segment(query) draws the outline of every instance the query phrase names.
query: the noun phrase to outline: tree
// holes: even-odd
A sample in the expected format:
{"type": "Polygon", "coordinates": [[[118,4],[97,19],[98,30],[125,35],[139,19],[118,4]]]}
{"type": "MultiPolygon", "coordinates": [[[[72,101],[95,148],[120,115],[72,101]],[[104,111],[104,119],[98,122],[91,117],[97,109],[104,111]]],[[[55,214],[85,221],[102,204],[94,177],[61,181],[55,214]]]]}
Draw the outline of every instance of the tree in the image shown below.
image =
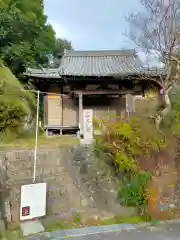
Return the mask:
{"type": "Polygon", "coordinates": [[[57,39],[55,43],[55,47],[53,52],[53,56],[56,58],[60,58],[59,59],[61,58],[63,54],[65,49],[68,50],[72,50],[71,42],[70,42],[65,39],[57,39]]]}
{"type": "MultiPolygon", "coordinates": [[[[47,66],[49,61],[49,56],[54,54],[57,50],[57,41],[55,37],[55,33],[51,25],[47,24],[47,18],[44,13],[44,9],[42,0],[31,1],[27,0],[0,0],[0,42],[0,53],[1,57],[6,65],[17,75],[20,73],[24,72],[27,66],[36,67],[39,65],[43,66],[47,66]]],[[[62,44],[63,49],[64,44],[62,44]]]]}
{"type": "Polygon", "coordinates": [[[130,14],[127,19],[130,25],[130,29],[129,34],[130,38],[146,53],[151,54],[155,54],[158,58],[158,59],[164,63],[165,71],[159,75],[159,79],[154,80],[149,74],[148,79],[153,81],[157,81],[160,87],[163,89],[166,106],[159,115],[156,120],[157,127],[159,128],[161,122],[164,117],[168,114],[171,109],[171,103],[169,97],[169,93],[173,86],[175,86],[179,81],[179,68],[180,63],[178,59],[177,55],[179,51],[180,41],[180,0],[140,0],[140,2],[144,8],[145,12],[140,12],[136,14],[130,14]]]}
{"type": "Polygon", "coordinates": [[[65,39],[62,39],[58,38],[57,40],[56,38],[54,49],[52,53],[52,62],[53,62],[50,66],[54,67],[58,67],[60,64],[60,60],[63,55],[65,50],[72,50],[72,47],[71,42],[65,39]]]}

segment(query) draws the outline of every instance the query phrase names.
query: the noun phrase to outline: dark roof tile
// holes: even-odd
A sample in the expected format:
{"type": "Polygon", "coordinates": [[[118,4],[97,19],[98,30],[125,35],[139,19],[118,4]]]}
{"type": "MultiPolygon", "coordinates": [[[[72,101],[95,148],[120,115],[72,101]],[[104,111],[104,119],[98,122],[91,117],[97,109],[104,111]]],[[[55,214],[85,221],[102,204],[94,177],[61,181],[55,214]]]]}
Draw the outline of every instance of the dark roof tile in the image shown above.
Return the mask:
{"type": "Polygon", "coordinates": [[[62,59],[59,70],[60,75],[68,76],[111,76],[127,74],[131,74],[138,73],[142,67],[141,62],[138,56],[136,55],[134,50],[114,50],[110,51],[70,51],[65,53],[62,59]]]}

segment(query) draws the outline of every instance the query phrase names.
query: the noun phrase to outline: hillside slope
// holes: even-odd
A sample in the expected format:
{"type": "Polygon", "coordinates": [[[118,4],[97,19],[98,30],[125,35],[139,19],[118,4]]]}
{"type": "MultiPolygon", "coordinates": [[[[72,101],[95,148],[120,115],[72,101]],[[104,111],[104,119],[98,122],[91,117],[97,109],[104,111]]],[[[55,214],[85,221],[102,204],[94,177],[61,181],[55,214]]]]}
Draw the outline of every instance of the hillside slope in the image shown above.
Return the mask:
{"type": "Polygon", "coordinates": [[[19,81],[12,73],[10,69],[6,67],[1,64],[0,67],[0,131],[3,132],[9,131],[18,132],[26,124],[30,124],[28,123],[32,122],[35,111],[35,99],[33,95],[31,93],[23,91],[23,87],[19,81]]]}

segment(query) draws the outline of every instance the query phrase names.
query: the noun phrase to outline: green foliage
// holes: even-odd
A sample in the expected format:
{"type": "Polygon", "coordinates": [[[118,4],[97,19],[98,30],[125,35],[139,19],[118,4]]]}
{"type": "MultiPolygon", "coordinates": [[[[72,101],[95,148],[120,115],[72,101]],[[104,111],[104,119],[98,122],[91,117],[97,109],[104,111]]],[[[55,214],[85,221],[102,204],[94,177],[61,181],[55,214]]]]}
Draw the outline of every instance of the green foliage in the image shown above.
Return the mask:
{"type": "Polygon", "coordinates": [[[1,136],[3,131],[4,132],[11,131],[11,135],[12,134],[21,130],[25,123],[30,123],[32,120],[35,113],[35,101],[34,97],[31,93],[22,91],[22,87],[20,83],[7,67],[1,67],[0,70],[0,126],[1,136]]]}
{"type": "Polygon", "coordinates": [[[71,42],[70,42],[65,39],[56,39],[54,48],[53,53],[52,52],[54,58],[54,62],[52,66],[54,67],[58,67],[60,64],[60,60],[64,53],[64,50],[72,50],[71,42]]]}
{"type": "Polygon", "coordinates": [[[133,158],[128,157],[125,153],[119,152],[118,152],[115,157],[116,164],[117,168],[124,172],[128,171],[127,172],[134,170],[135,171],[137,169],[136,162],[133,158]]]}
{"type": "Polygon", "coordinates": [[[105,153],[107,157],[110,164],[114,166],[116,172],[134,172],[138,171],[138,165],[137,160],[142,157],[148,156],[154,152],[166,147],[165,140],[163,135],[156,131],[154,125],[146,118],[133,118],[128,122],[123,120],[119,120],[114,124],[106,122],[100,122],[99,127],[101,132],[100,136],[96,137],[96,142],[95,149],[96,153],[97,151],[105,153]]]}
{"type": "Polygon", "coordinates": [[[117,176],[123,177],[123,185],[119,188],[118,193],[118,198],[121,204],[128,206],[140,208],[146,204],[147,196],[145,191],[148,182],[150,178],[149,174],[141,171],[139,161],[147,157],[148,158],[156,152],[160,151],[166,147],[166,140],[163,134],[157,131],[153,123],[147,118],[142,116],[140,117],[131,117],[128,121],[124,120],[118,120],[113,124],[104,121],[99,122],[99,126],[96,120],[95,122],[96,126],[101,131],[101,135],[96,137],[95,150],[101,156],[102,153],[106,156],[101,159],[106,160],[109,164],[114,169],[117,176]]]}
{"type": "Polygon", "coordinates": [[[171,104],[171,108],[170,112],[166,115],[165,119],[163,119],[162,125],[162,129],[165,131],[171,131],[176,132],[178,131],[179,133],[180,125],[180,90],[175,88],[174,88],[170,91],[169,95],[171,104]]]}
{"type": "MultiPolygon", "coordinates": [[[[154,122],[146,116],[147,110],[141,107],[142,112],[135,115],[127,120],[117,120],[113,125],[109,122],[94,120],[94,124],[101,134],[96,137],[95,151],[101,156],[102,152],[106,157],[100,158],[106,160],[113,168],[119,177],[121,177],[122,184],[118,190],[118,198],[121,204],[128,206],[132,206],[141,209],[145,207],[148,196],[146,192],[147,185],[151,175],[142,171],[141,167],[149,166],[148,159],[150,160],[160,152],[166,150],[169,155],[173,158],[169,160],[174,160],[173,157],[178,160],[180,151],[179,147],[180,139],[180,94],[179,90],[175,89],[169,93],[172,106],[171,110],[167,116],[163,119],[161,131],[157,131],[154,122]],[[147,164],[147,165],[143,163],[143,159],[147,164]]],[[[161,110],[157,108],[158,104],[156,104],[156,108],[154,110],[157,112],[161,110]]]]}
{"type": "Polygon", "coordinates": [[[8,129],[15,130],[20,127],[24,124],[24,120],[28,113],[26,108],[26,104],[18,99],[16,99],[12,96],[8,96],[8,98],[4,98],[6,97],[3,95],[1,96],[0,97],[0,130],[1,132],[8,129]]]}
{"type": "Polygon", "coordinates": [[[60,39],[56,40],[54,31],[51,25],[47,24],[47,18],[44,14],[44,8],[43,4],[41,0],[32,1],[26,0],[0,0],[0,10],[1,8],[0,23],[1,27],[0,34],[1,41],[0,42],[0,55],[4,62],[15,74],[19,74],[25,71],[26,66],[36,66],[41,65],[45,66],[48,64],[50,56],[58,55],[59,51],[61,54],[64,49],[68,44],[68,48],[71,46],[69,42],[60,39]]]}
{"type": "Polygon", "coordinates": [[[76,213],[74,217],[74,223],[77,224],[81,224],[82,220],[81,215],[80,213],[76,213]]]}
{"type": "MultiPolygon", "coordinates": [[[[129,224],[137,224],[149,221],[150,220],[151,220],[149,216],[148,218],[144,216],[134,216],[123,218],[119,216],[115,216],[115,217],[103,220],[97,221],[97,226],[98,225],[107,225],[120,224],[124,223],[129,224]]],[[[96,224],[92,224],[95,225],[96,225],[96,224]]]]}
{"type": "Polygon", "coordinates": [[[131,207],[138,207],[138,208],[146,205],[147,199],[146,189],[148,182],[150,179],[150,174],[149,174],[145,172],[141,172],[131,176],[130,179],[126,180],[123,184],[119,189],[118,192],[118,198],[120,202],[120,204],[131,207]]]}

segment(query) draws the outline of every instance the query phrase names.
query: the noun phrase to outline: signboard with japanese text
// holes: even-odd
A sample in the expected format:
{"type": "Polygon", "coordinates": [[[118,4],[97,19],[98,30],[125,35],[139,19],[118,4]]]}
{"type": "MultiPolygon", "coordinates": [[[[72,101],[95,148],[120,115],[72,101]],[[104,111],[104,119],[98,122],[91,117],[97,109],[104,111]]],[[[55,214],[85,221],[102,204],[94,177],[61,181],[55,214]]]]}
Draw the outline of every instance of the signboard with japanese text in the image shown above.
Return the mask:
{"type": "Polygon", "coordinates": [[[84,139],[91,140],[93,139],[93,110],[91,109],[86,109],[84,110],[83,111],[83,125],[84,135],[84,139]]]}
{"type": "Polygon", "coordinates": [[[126,94],[126,111],[127,113],[131,113],[135,111],[135,105],[134,96],[131,94],[126,94]]]}

